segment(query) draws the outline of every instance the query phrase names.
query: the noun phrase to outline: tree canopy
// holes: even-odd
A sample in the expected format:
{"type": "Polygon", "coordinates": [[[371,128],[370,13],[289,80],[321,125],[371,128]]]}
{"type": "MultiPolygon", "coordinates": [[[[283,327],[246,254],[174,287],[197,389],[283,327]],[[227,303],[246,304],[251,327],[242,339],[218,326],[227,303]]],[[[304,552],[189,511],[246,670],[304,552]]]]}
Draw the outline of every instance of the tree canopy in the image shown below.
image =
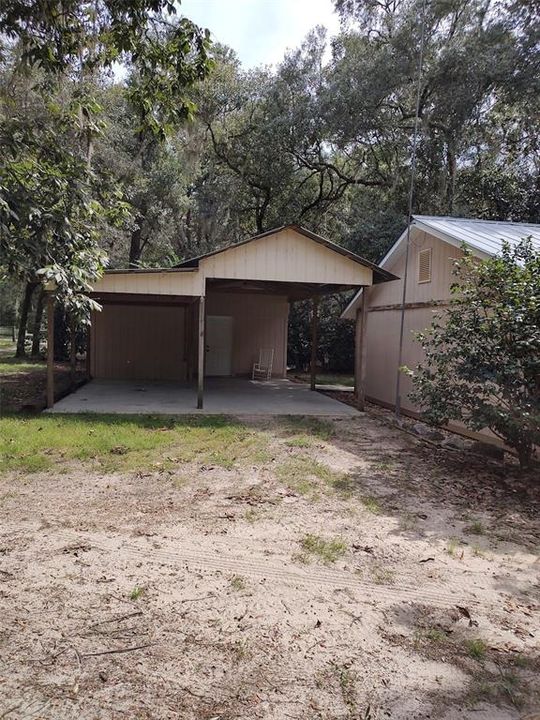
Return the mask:
{"type": "MultiPolygon", "coordinates": [[[[2,266],[27,282],[38,271],[54,275],[68,256],[74,260],[61,282],[65,297],[84,297],[85,281],[102,268],[104,251],[113,266],[165,265],[287,222],[298,222],[375,261],[381,258],[406,223],[422,0],[335,0],[343,24],[336,38],[328,38],[324,28],[314,28],[299,48],[288,52],[277,66],[245,70],[231,48],[209,44],[208,34],[178,13],[176,4],[158,0],[41,3],[7,0],[0,12],[0,113],[3,165],[1,172],[2,266]],[[52,170],[60,176],[42,198],[31,189],[52,170]],[[21,199],[38,202],[43,224],[33,205],[12,214],[21,199]],[[57,227],[50,218],[62,208],[70,208],[57,227]],[[86,248],[84,257],[76,254],[79,241],[86,248]],[[24,162],[34,168],[26,179],[24,162]]],[[[426,6],[426,43],[421,83],[417,175],[414,206],[417,213],[538,222],[540,217],[540,54],[536,43],[540,17],[531,0],[508,0],[495,6],[487,0],[431,0],[426,6]]],[[[295,322],[305,324],[308,316],[299,308],[295,322]]],[[[293,337],[303,336],[298,324],[293,337]]]]}

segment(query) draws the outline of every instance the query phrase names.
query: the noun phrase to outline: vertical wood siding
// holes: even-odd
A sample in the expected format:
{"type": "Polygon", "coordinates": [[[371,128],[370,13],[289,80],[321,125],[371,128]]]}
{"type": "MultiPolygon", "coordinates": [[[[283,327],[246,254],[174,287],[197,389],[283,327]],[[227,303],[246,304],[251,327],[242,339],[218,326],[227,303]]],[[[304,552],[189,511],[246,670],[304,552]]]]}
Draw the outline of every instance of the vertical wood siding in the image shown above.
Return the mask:
{"type": "MultiPolygon", "coordinates": [[[[450,285],[454,279],[452,272],[454,260],[463,256],[462,250],[440,240],[424,232],[415,231],[412,235],[409,258],[409,266],[407,284],[407,302],[425,302],[431,300],[447,300],[450,296],[450,285]],[[423,283],[418,283],[418,273],[419,251],[432,248],[431,282],[423,283]]],[[[405,266],[405,255],[403,251],[386,269],[398,276],[401,280],[379,284],[373,287],[370,296],[370,306],[377,306],[401,303],[403,288],[403,281],[405,266]]]]}
{"type": "Polygon", "coordinates": [[[92,377],[110,379],[186,380],[185,327],[185,309],[181,306],[162,307],[148,306],[105,305],[102,311],[92,314],[91,369],[92,377]]]}
{"type": "MultiPolygon", "coordinates": [[[[369,313],[367,331],[367,351],[366,396],[391,404],[395,402],[396,376],[398,365],[400,318],[401,314],[399,310],[382,310],[369,313]]],[[[405,320],[402,364],[412,369],[423,359],[423,351],[414,334],[426,328],[431,324],[435,308],[419,308],[406,310],[405,320]]],[[[411,379],[407,375],[402,375],[400,386],[403,409],[417,410],[408,397],[412,387],[411,379]]]]}
{"type": "Polygon", "coordinates": [[[223,278],[277,281],[372,285],[372,270],[290,229],[286,229],[274,235],[264,237],[201,260],[200,268],[207,278],[223,278]]]}
{"type": "Polygon", "coordinates": [[[199,296],[204,293],[204,277],[197,269],[190,271],[183,270],[164,272],[107,273],[94,284],[93,291],[98,292],[108,292],[146,294],[184,295],[193,296],[199,296]]]}
{"type": "Polygon", "coordinates": [[[215,293],[209,292],[207,298],[207,315],[233,316],[233,347],[232,370],[233,375],[251,374],[253,364],[258,358],[260,348],[274,348],[274,360],[273,375],[283,377],[286,373],[286,347],[288,312],[288,302],[286,297],[260,295],[248,293],[215,293]]]}

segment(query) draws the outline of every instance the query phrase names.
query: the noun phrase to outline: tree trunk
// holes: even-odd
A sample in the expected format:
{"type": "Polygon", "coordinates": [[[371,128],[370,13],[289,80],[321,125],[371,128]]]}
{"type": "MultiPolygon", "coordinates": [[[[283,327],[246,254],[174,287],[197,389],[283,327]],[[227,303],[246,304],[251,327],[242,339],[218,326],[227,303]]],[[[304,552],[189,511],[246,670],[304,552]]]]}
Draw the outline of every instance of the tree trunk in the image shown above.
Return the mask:
{"type": "Polygon", "coordinates": [[[16,357],[19,358],[26,357],[25,346],[26,332],[29,312],[33,293],[36,286],[35,282],[27,281],[21,306],[20,314],[18,335],[16,353],[16,357]]]}
{"type": "Polygon", "coordinates": [[[139,212],[136,219],[137,226],[133,231],[131,235],[129,257],[129,267],[134,268],[139,267],[142,251],[143,244],[142,231],[144,220],[143,214],[139,212]]]}
{"type": "Polygon", "coordinates": [[[453,140],[447,140],[447,170],[448,174],[446,192],[446,202],[448,215],[452,215],[454,203],[455,185],[457,166],[456,154],[453,140]]]}
{"type": "Polygon", "coordinates": [[[44,301],[44,292],[42,287],[39,291],[39,293],[35,313],[32,336],[33,334],[31,355],[35,357],[39,356],[40,352],[40,340],[44,301]]]}

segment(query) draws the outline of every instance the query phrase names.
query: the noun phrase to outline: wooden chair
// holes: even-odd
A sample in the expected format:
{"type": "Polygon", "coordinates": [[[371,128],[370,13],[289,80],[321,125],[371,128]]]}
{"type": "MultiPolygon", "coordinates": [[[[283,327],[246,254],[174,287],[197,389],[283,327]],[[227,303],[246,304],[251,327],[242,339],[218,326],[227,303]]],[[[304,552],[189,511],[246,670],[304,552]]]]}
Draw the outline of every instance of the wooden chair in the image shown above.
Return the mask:
{"type": "Polygon", "coordinates": [[[274,351],[273,347],[270,349],[260,349],[258,362],[254,363],[252,373],[252,380],[263,380],[267,381],[271,379],[274,351]]]}

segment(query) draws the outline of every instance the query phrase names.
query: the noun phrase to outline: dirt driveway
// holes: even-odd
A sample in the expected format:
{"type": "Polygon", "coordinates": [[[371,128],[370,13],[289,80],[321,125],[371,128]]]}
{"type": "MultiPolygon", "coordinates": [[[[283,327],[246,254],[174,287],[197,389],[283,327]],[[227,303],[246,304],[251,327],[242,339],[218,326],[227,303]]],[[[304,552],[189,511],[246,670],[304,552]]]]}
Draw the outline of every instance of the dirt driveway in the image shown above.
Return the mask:
{"type": "Polygon", "coordinates": [[[488,460],[449,450],[438,450],[388,426],[379,413],[352,419],[318,422],[279,420],[246,422],[252,450],[232,462],[211,462],[196,454],[183,461],[160,449],[144,468],[112,472],[95,463],[58,458],[55,469],[33,473],[14,471],[1,475],[0,578],[0,718],[94,719],[279,720],[400,720],[441,719],[511,720],[540,709],[539,488],[508,477],[488,460]]]}

